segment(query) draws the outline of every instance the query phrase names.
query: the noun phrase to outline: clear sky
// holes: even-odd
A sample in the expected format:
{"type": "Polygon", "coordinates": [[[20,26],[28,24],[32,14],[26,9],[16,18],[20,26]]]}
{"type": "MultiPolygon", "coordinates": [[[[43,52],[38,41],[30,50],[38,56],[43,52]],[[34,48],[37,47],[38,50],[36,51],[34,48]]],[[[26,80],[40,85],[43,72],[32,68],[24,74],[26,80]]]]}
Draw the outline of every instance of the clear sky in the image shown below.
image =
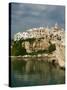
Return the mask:
{"type": "Polygon", "coordinates": [[[31,4],[17,3],[12,3],[11,6],[11,37],[13,38],[15,33],[20,32],[26,31],[28,29],[37,27],[41,27],[44,26],[42,27],[47,27],[48,24],[49,27],[54,26],[54,25],[57,21],[58,24],[64,28],[65,22],[65,7],[63,6],[47,5],[42,4],[44,5],[41,4],[31,4]]]}

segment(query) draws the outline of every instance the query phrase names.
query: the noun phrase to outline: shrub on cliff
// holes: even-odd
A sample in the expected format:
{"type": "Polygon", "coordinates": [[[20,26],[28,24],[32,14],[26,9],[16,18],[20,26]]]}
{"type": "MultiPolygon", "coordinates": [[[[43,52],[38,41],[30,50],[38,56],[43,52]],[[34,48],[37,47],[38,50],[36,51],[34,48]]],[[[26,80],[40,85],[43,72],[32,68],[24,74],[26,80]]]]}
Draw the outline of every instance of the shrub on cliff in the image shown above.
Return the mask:
{"type": "Polygon", "coordinates": [[[24,48],[22,48],[22,41],[20,39],[19,41],[15,41],[13,46],[11,50],[11,55],[15,55],[16,56],[21,55],[25,55],[26,53],[26,49],[24,48]]]}
{"type": "Polygon", "coordinates": [[[56,48],[55,44],[50,44],[49,48],[48,49],[49,54],[50,53],[56,50],[56,48]]]}

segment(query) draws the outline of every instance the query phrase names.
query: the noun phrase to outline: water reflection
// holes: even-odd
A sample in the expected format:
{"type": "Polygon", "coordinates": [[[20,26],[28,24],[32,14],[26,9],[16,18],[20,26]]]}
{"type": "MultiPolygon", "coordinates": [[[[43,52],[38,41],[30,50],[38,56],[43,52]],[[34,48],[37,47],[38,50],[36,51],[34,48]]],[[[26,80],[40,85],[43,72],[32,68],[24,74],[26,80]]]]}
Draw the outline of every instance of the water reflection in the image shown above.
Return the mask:
{"type": "Polygon", "coordinates": [[[29,58],[28,60],[24,60],[20,59],[20,60],[15,59],[17,60],[12,60],[11,65],[12,65],[11,68],[12,75],[11,76],[11,85],[13,86],[17,86],[15,87],[20,86],[24,86],[39,85],[45,85],[60,84],[64,84],[65,80],[64,70],[60,69],[59,66],[55,66],[50,63],[48,63],[45,59],[44,61],[40,59],[35,58],[37,59],[30,58],[32,59],[29,58]]]}

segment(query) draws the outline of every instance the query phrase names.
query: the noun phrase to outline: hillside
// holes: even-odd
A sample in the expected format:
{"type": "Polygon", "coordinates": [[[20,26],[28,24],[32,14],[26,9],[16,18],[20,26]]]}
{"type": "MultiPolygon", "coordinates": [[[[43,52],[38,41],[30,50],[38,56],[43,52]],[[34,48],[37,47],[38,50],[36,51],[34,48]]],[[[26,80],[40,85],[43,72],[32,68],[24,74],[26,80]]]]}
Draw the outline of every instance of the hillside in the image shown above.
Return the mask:
{"type": "Polygon", "coordinates": [[[64,38],[65,40],[64,36],[65,37],[64,33],[65,33],[63,28],[59,27],[57,24],[53,27],[49,28],[42,28],[44,27],[29,29],[31,30],[27,30],[27,32],[19,33],[15,34],[14,39],[14,41],[12,45],[11,51],[11,55],[14,56],[19,56],[19,55],[23,56],[27,55],[27,57],[30,56],[39,56],[39,55],[41,56],[45,56],[47,53],[48,58],[50,56],[52,57],[54,55],[56,60],[61,67],[62,67],[66,66],[64,65],[65,59],[64,61],[65,57],[65,45],[64,40],[65,42],[64,38]]]}

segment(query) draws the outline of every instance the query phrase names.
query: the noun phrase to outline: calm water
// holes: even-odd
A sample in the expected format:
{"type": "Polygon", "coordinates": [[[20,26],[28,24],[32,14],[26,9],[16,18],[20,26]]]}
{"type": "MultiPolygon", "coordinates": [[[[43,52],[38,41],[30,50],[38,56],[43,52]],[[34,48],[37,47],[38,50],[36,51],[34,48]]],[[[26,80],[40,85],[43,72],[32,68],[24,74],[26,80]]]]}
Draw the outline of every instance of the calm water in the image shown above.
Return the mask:
{"type": "Polygon", "coordinates": [[[60,84],[64,84],[65,82],[65,71],[59,68],[59,66],[51,65],[53,64],[46,62],[48,61],[42,61],[44,60],[38,61],[36,58],[36,60],[31,58],[31,61],[30,59],[27,61],[21,59],[19,60],[16,59],[11,61],[11,85],[12,87],[25,86],[40,85],[45,85],[60,84]]]}

